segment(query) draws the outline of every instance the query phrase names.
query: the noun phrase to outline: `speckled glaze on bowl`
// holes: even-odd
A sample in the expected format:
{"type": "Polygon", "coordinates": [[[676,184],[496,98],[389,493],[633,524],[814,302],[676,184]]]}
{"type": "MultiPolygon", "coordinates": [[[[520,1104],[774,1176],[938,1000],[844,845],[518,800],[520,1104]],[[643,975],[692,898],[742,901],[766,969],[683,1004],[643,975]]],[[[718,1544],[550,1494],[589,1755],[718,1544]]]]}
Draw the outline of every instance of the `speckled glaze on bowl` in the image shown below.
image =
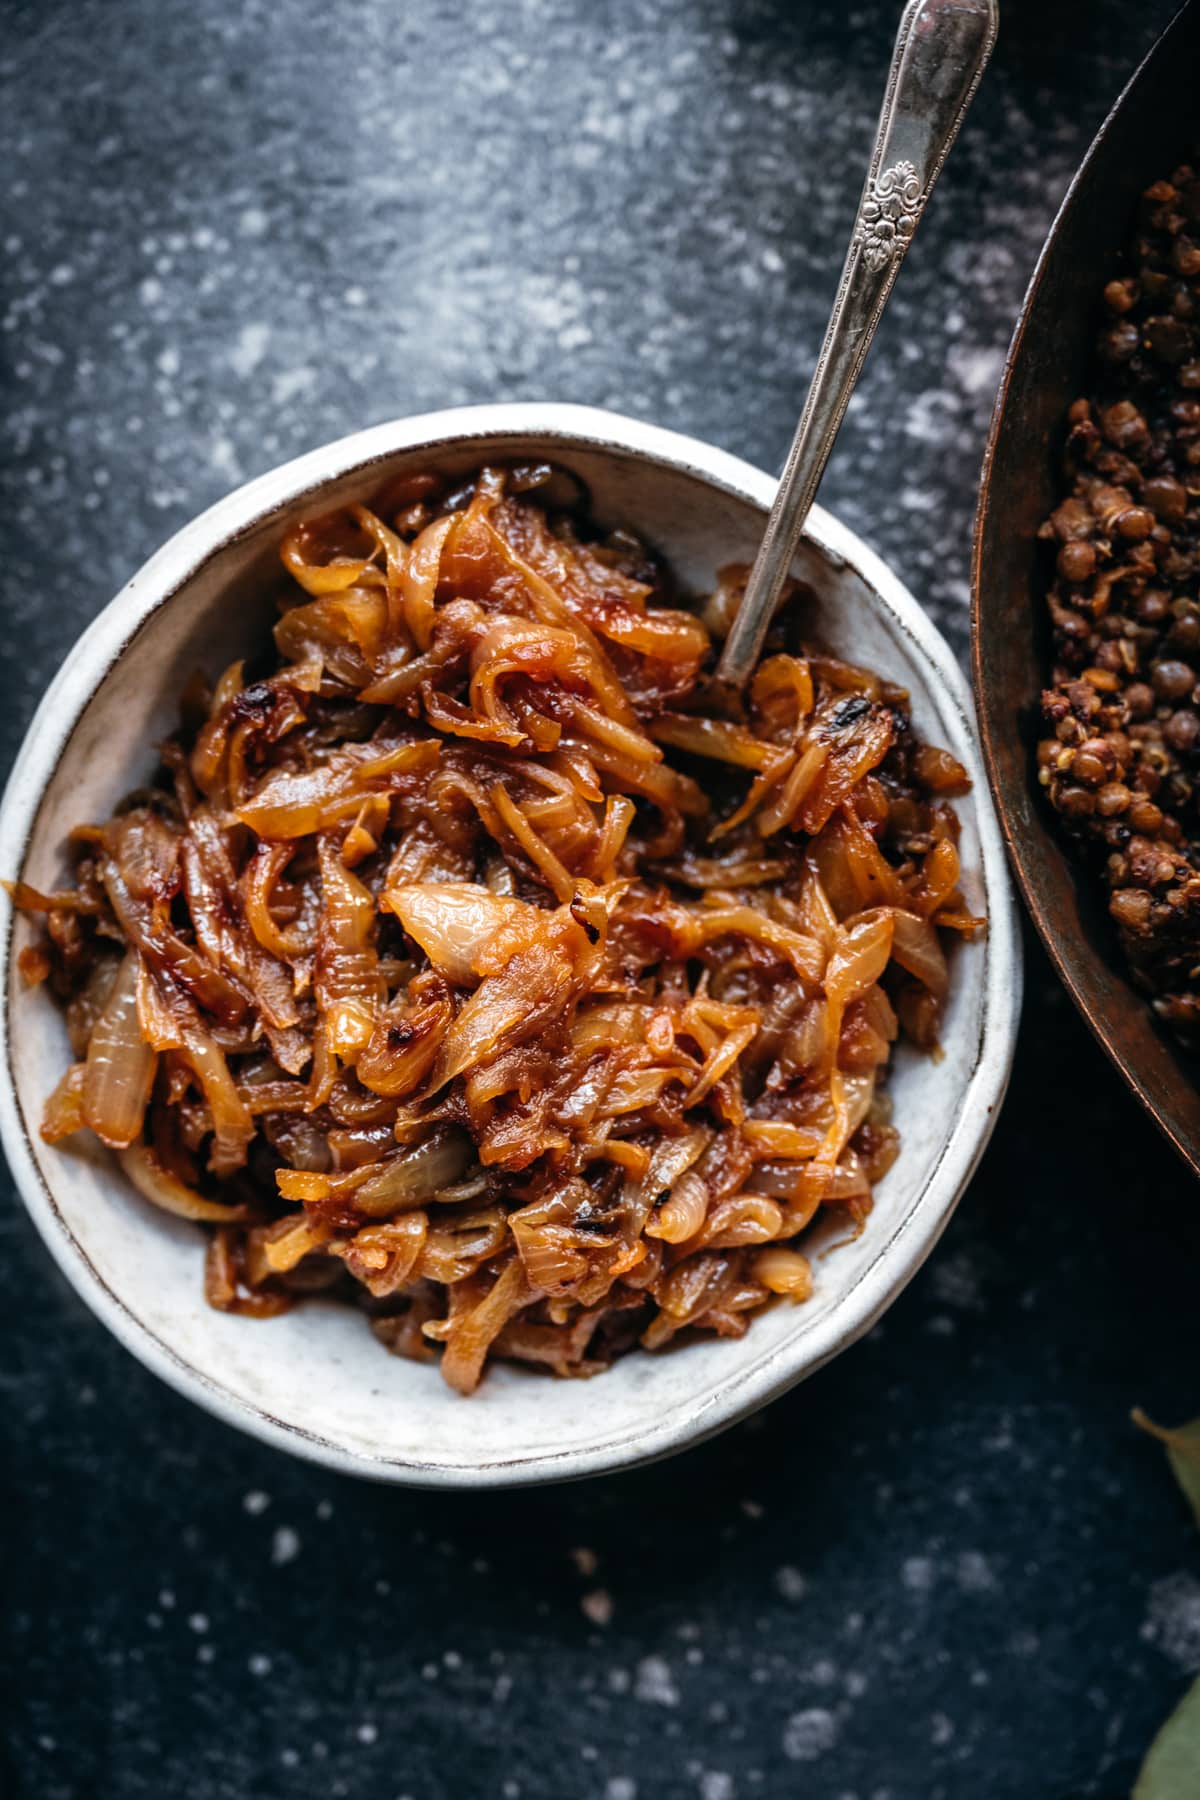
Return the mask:
{"type": "MultiPolygon", "coordinates": [[[[436,1368],[387,1357],[356,1310],[317,1300],[267,1323],[212,1312],[201,1295],[201,1229],[149,1208],[99,1147],[45,1147],[36,1131],[43,1103],[69,1058],[63,1022],[48,995],[24,987],[14,964],[31,927],[5,909],[0,1040],[0,1134],[25,1203],[59,1265],[93,1311],[148,1368],[224,1420],[276,1446],[346,1472],[416,1486],[483,1486],[567,1479],[641,1463],[698,1442],[764,1404],[857,1340],[913,1276],[944,1228],[992,1131],[1010,1071],[1021,992],[1020,944],[1001,842],[981,768],[968,689],[944,640],[888,569],[835,519],[816,509],[795,567],[820,593],[811,635],[909,686],[917,728],[965,762],[975,786],[962,803],[964,886],[973,907],[989,915],[987,936],[957,950],[941,1063],[900,1051],[891,1084],[904,1145],[861,1238],[817,1254],[815,1297],[803,1307],[775,1306],[741,1340],[694,1343],[661,1355],[633,1354],[584,1386],[498,1365],[469,1401],[447,1389],[436,1368]]],[[[277,543],[291,517],[364,495],[406,466],[466,470],[486,460],[548,456],[584,481],[598,520],[635,529],[667,557],[685,589],[704,591],[720,563],[751,557],[774,491],[773,479],[716,448],[605,412],[558,405],[513,405],[453,410],[378,426],[317,450],[239,489],[180,532],[133,578],[77,643],[34,718],[0,810],[0,872],[50,887],[63,875],[65,831],[76,822],[102,816],[153,768],[153,746],[173,725],[181,681],[198,664],[212,671],[265,642],[277,543]]]]}

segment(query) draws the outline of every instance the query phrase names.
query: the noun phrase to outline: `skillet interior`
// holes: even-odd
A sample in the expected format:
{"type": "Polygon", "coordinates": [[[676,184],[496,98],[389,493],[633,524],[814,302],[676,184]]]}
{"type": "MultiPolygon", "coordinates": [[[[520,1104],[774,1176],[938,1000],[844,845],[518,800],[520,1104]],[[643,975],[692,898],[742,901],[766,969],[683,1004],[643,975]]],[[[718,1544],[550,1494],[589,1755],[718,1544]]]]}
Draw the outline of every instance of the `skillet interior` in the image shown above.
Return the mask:
{"type": "Polygon", "coordinates": [[[1047,577],[1036,530],[1055,504],[1065,411],[1083,389],[1098,317],[1097,298],[1129,233],[1139,193],[1200,143],[1195,94],[1200,67],[1200,0],[1190,0],[1135,74],[1095,139],[1067,195],[1040,258],[1012,342],[992,422],[977,514],[973,582],[973,672],[984,753],[1006,843],[1027,904],[1047,950],[1078,1007],[1125,1079],[1186,1159],[1200,1173],[1200,1083],[1196,1064],[1177,1049],[1127,977],[1101,885],[1066,847],[1050,810],[1037,791],[1033,775],[1039,691],[1050,661],[1049,629],[1041,597],[1047,577]]]}

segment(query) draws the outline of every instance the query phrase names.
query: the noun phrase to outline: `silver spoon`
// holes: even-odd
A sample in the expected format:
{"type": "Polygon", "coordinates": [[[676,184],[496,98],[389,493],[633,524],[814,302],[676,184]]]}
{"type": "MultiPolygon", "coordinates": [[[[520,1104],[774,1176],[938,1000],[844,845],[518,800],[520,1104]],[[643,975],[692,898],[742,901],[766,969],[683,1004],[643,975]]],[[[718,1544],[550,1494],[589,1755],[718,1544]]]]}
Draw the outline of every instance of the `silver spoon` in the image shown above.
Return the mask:
{"type": "Polygon", "coordinates": [[[900,23],[872,157],[831,316],[802,413],[753,567],[718,665],[717,680],[739,690],[752,673],[847,406],[900,265],[994,46],[998,21],[996,0],[909,0],[900,23]]]}

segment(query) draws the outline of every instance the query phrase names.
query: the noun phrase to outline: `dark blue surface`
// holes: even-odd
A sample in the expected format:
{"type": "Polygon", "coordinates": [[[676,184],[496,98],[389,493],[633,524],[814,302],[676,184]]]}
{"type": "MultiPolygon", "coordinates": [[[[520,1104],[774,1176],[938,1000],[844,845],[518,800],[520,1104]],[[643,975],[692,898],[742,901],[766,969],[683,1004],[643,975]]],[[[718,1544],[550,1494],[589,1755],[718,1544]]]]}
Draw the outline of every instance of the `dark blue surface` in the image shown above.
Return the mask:
{"type": "MultiPolygon", "coordinates": [[[[20,1800],[248,1800],[368,1795],[382,1800],[936,1800],[1046,1800],[1127,1794],[1142,1750],[1200,1659],[1200,1545],[1156,1447],[1127,1424],[1135,1401],[1169,1419],[1200,1409],[1200,1207],[1194,1186],[1129,1100],[1031,947],[1026,1020],[1010,1103],[979,1175],[935,1259],[867,1341],[753,1423],[670,1465],[571,1489],[481,1497],[379,1491],[304,1468],[235,1436],[163,1389],[104,1334],[56,1274],[14,1199],[2,1212],[3,1665],[8,1790],[20,1800]]],[[[165,6],[149,0],[7,2],[0,39],[4,394],[0,510],[5,767],[50,674],[82,625],[165,535],[237,481],[331,436],[398,413],[487,398],[550,397],[601,403],[695,432],[770,466],[782,455],[824,319],[872,130],[897,9],[892,5],[547,0],[498,8],[351,0],[165,6]]],[[[1087,139],[1170,5],[1006,4],[999,52],[885,320],[822,496],[894,563],[962,648],[974,479],[1003,349],[1042,235],[1087,139]]]]}

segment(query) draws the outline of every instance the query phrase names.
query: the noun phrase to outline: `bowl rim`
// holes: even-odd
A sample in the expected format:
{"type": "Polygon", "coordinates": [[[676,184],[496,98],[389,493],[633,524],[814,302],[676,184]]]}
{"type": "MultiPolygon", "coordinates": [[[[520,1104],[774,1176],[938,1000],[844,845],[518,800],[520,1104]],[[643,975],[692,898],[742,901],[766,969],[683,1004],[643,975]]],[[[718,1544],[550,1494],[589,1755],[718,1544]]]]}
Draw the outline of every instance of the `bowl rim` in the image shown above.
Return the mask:
{"type": "MultiPolygon", "coordinates": [[[[728,1381],[694,1414],[680,1407],[648,1429],[628,1428],[595,1445],[463,1465],[367,1453],[300,1426],[236,1395],[157,1335],[105,1281],[71,1231],[34,1157],[15,1088],[9,1014],[14,912],[5,904],[0,947],[0,1139],[26,1209],[62,1272],[94,1314],[140,1362],[175,1390],[238,1430],[338,1472],[399,1484],[437,1488],[480,1488],[568,1480],[640,1465],[697,1444],[774,1399],[862,1336],[915,1274],[948,1223],[992,1133],[1011,1071],[1022,990],[1022,955],[1016,903],[979,751],[972,799],[990,908],[978,1055],[968,1077],[967,1094],[926,1182],[879,1257],[805,1340],[800,1357],[784,1342],[728,1381]]],[[[388,421],[323,445],[240,486],[180,529],[141,567],[79,637],[41,701],[18,753],[0,807],[0,871],[21,871],[47,786],[94,692],[149,618],[172,601],[210,559],[254,530],[264,516],[403,451],[426,448],[434,454],[509,435],[649,459],[767,510],[775,493],[776,479],[714,445],[602,409],[560,403],[520,402],[454,408],[388,421]]],[[[979,742],[970,690],[948,644],[896,575],[850,529],[820,507],[813,508],[805,535],[830,561],[853,569],[882,600],[896,626],[940,684],[973,745],[979,742]]]]}
{"type": "MultiPolygon", "coordinates": [[[[1093,135],[1055,211],[1021,301],[993,403],[978,484],[971,553],[970,654],[971,678],[979,703],[976,709],[979,741],[991,795],[1012,873],[1025,907],[1052,966],[1083,1021],[1128,1090],[1192,1171],[1200,1173],[1200,1144],[1177,1117],[1148,1091],[1135,1065],[1109,1031],[1104,1003],[1094,995],[1091,970],[1102,963],[1149,1012],[1149,1000],[1136,993],[1116,944],[1111,960],[1072,933],[1057,931],[1029,860],[1027,837],[1019,822],[1016,784],[1007,780],[997,748],[1000,727],[988,705],[984,645],[990,633],[984,622],[985,538],[992,510],[994,473],[1002,439],[1011,426],[1007,416],[1010,391],[1026,346],[1036,302],[1049,275],[1059,236],[1086,190],[1093,169],[1143,83],[1177,40],[1196,30],[1200,0],[1185,0],[1128,76],[1093,135]]],[[[1060,852],[1089,882],[1092,878],[1060,833],[1055,833],[1060,852]]],[[[1036,608],[1045,603],[1032,582],[1029,590],[1031,650],[1036,608]]],[[[1033,783],[1022,783],[1022,799],[1033,783]]]]}

